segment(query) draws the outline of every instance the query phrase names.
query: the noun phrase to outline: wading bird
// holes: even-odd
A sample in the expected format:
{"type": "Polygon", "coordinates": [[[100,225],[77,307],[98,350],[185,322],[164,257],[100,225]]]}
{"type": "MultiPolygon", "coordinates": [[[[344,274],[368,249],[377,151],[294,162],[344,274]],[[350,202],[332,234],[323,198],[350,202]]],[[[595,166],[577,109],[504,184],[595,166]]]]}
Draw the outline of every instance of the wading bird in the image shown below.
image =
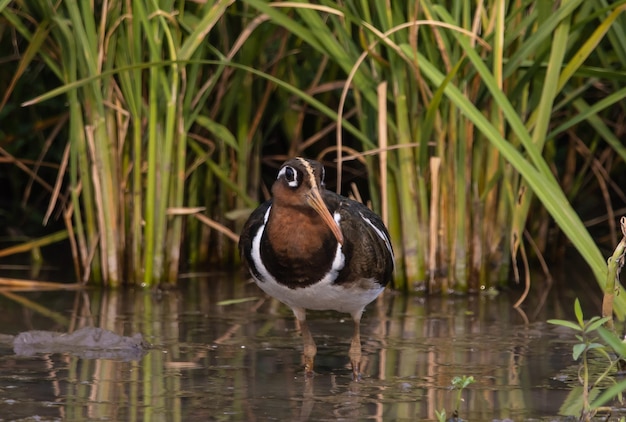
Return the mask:
{"type": "Polygon", "coordinates": [[[354,380],[359,379],[361,358],[360,321],[364,308],[380,295],[391,279],[394,266],[394,256],[388,232],[379,216],[362,204],[325,189],[324,182],[324,167],[318,162],[302,158],[293,158],[283,164],[272,187],[272,199],[262,204],[251,214],[242,231],[239,247],[243,260],[257,284],[263,291],[290,307],[298,320],[303,338],[305,373],[312,376],[317,348],[306,322],[306,310],[332,310],[350,314],[355,325],[349,353],[354,380]]]}

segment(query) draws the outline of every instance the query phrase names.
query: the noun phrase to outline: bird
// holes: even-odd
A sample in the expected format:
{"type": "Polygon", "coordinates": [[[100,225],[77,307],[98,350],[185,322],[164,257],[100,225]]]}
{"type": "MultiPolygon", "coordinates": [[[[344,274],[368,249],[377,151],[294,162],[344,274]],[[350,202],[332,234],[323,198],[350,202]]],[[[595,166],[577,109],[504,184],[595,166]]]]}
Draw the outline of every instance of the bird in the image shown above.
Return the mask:
{"type": "Polygon", "coordinates": [[[353,380],[361,380],[361,360],[360,321],[365,307],[379,296],[392,279],[395,263],[390,235],[381,218],[364,204],[325,189],[325,169],[320,162],[296,156],[283,163],[271,188],[272,197],[253,211],[244,225],[240,236],[239,249],[243,263],[260,289],[291,308],[299,324],[303,342],[304,371],[307,376],[314,376],[314,361],[317,349],[306,319],[306,310],[330,310],[350,314],[354,324],[349,353],[353,380]]]}

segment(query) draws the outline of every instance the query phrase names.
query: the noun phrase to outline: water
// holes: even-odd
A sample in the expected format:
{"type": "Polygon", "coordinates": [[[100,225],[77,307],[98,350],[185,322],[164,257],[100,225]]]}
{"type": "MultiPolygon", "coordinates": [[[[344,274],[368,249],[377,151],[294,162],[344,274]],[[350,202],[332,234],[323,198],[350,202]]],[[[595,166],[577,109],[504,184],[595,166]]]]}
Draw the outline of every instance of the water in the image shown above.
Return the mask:
{"type": "MultiPolygon", "coordinates": [[[[468,421],[515,420],[564,420],[559,410],[576,384],[576,367],[570,354],[574,338],[572,332],[544,323],[549,318],[571,319],[574,293],[563,289],[546,297],[532,296],[520,312],[511,307],[520,293],[442,298],[406,297],[387,291],[381,299],[368,307],[362,321],[363,379],[358,383],[352,382],[347,353],[353,326],[348,316],[330,312],[309,312],[308,317],[318,348],[314,378],[304,378],[301,354],[302,347],[291,312],[237,276],[227,274],[181,281],[180,289],[156,294],[139,290],[67,292],[0,292],[0,333],[11,334],[33,329],[71,332],[85,326],[101,327],[128,336],[140,332],[153,346],[141,360],[84,359],[68,353],[40,354],[31,357],[17,356],[9,345],[0,346],[0,420],[79,421],[285,421],[316,421],[359,420],[392,421],[436,420],[436,411],[446,410],[450,416],[458,393],[449,388],[455,376],[473,376],[476,381],[463,391],[458,415],[468,421]]],[[[596,299],[587,295],[583,302],[591,316],[598,307],[596,299]]],[[[547,290],[540,280],[533,283],[533,290],[539,293],[547,290]]]]}

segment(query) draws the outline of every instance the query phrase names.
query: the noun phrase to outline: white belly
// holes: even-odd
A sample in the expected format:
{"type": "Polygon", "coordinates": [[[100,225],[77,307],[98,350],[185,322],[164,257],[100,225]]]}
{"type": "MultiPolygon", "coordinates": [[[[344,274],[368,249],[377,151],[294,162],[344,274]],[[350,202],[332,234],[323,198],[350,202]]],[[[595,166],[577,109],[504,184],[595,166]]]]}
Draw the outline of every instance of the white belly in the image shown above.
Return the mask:
{"type": "MultiPolygon", "coordinates": [[[[269,295],[277,299],[292,308],[298,308],[316,310],[332,310],[353,315],[361,313],[365,306],[375,300],[383,291],[384,287],[365,289],[354,287],[347,289],[339,285],[335,285],[329,281],[325,282],[324,280],[306,287],[293,289],[280,284],[272,279],[263,282],[255,279],[258,286],[269,295]]],[[[363,285],[374,285],[374,280],[361,283],[363,285]]]]}

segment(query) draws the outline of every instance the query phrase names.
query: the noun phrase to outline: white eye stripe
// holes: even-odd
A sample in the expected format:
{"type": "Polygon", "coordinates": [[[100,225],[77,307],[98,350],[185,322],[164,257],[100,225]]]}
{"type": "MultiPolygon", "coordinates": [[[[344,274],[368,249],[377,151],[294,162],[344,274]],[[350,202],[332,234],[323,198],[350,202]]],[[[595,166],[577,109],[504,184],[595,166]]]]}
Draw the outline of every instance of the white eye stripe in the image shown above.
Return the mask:
{"type": "Polygon", "coordinates": [[[299,186],[298,176],[298,172],[294,168],[289,166],[284,166],[286,167],[281,168],[278,174],[277,179],[283,177],[284,177],[290,187],[295,188],[299,186]]]}
{"type": "MultiPolygon", "coordinates": [[[[310,180],[312,184],[315,179],[314,171],[313,169],[308,161],[299,157],[298,158],[303,165],[306,171],[307,176],[310,178],[310,180]]],[[[322,175],[322,185],[323,183],[323,173],[322,175]]],[[[322,169],[323,171],[323,166],[322,169]]]]}

